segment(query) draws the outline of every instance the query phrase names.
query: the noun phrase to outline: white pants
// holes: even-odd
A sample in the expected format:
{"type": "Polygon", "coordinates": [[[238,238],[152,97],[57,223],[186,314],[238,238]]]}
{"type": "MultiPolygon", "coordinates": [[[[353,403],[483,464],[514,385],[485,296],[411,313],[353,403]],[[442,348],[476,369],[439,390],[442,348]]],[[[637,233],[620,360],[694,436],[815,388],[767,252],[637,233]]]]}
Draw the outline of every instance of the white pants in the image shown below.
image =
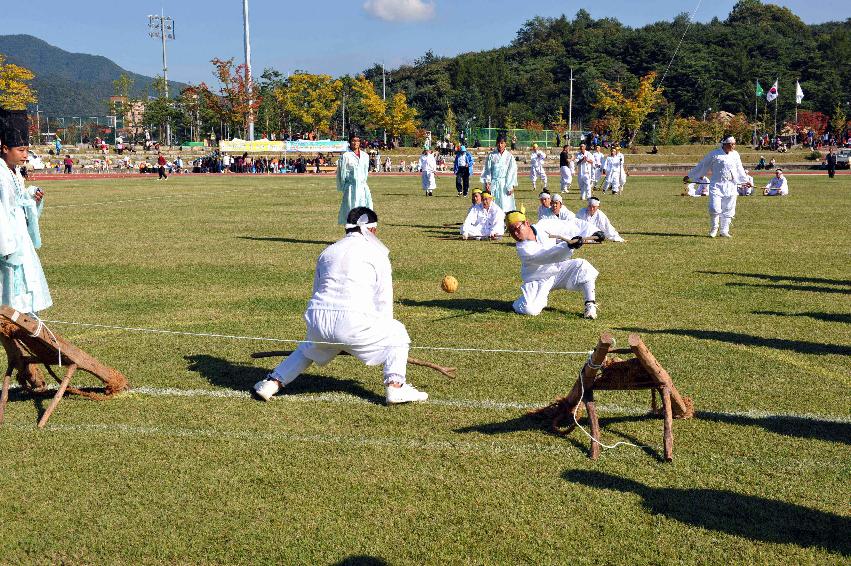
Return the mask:
{"type": "Polygon", "coordinates": [[[536,187],[537,179],[540,177],[544,184],[545,189],[548,185],[547,176],[545,171],[542,167],[540,168],[532,168],[530,171],[530,177],[532,182],[533,188],[536,187]]]}
{"type": "Polygon", "coordinates": [[[538,316],[547,305],[549,292],[554,289],[563,289],[572,291],[583,290],[586,301],[595,301],[594,283],[599,273],[589,262],[583,259],[572,259],[567,261],[562,270],[556,275],[545,279],[525,282],[521,286],[522,295],[512,305],[514,311],[519,314],[538,316]]]}
{"type": "Polygon", "coordinates": [[[735,216],[737,192],[730,196],[724,196],[715,190],[709,193],[708,209],[710,218],[710,231],[716,231],[719,227],[719,219],[720,221],[720,230],[722,234],[727,234],[732,220],[735,216]]]}
{"type": "Polygon", "coordinates": [[[619,172],[607,176],[604,192],[609,189],[614,194],[619,193],[621,188],[621,180],[619,172]]]}
{"type": "Polygon", "coordinates": [[[572,184],[573,176],[572,172],[569,166],[560,166],[561,180],[561,192],[567,192],[572,184]]]}
{"type": "Polygon", "coordinates": [[[377,319],[373,316],[358,312],[310,309],[304,315],[307,326],[306,342],[299,344],[297,350],[282,361],[272,372],[273,376],[284,385],[293,381],[313,363],[322,366],[326,365],[342,352],[347,352],[369,366],[383,364],[384,383],[395,382],[404,384],[410,339],[404,325],[395,319],[377,319]]]}
{"type": "Polygon", "coordinates": [[[424,191],[429,192],[436,190],[436,183],[435,174],[432,172],[424,172],[421,174],[422,180],[422,187],[424,191]]]}
{"type": "Polygon", "coordinates": [[[582,200],[586,200],[592,196],[592,177],[588,176],[584,176],[580,175],[578,180],[579,180],[580,197],[582,200]]]}

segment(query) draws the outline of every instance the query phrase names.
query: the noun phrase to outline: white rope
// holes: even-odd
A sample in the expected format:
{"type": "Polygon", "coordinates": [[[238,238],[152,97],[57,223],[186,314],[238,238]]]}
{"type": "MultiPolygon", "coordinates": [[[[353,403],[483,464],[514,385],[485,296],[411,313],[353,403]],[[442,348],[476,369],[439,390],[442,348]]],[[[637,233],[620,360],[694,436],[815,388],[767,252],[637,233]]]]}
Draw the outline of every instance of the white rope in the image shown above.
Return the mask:
{"type": "Polygon", "coordinates": [[[668,65],[659,84],[663,84],[667,74],[677,54],[685,36],[691,26],[697,11],[701,4],[702,0],[698,0],[697,6],[695,8],[689,20],[689,22],[685,29],[668,65]]]}
{"type": "MultiPolygon", "coordinates": [[[[581,389],[580,398],[573,411],[573,419],[576,426],[593,442],[606,449],[612,449],[622,445],[632,446],[638,448],[649,448],[651,447],[637,445],[626,441],[619,441],[614,444],[610,445],[605,444],[592,436],[578,421],[577,414],[585,394],[583,376],[585,367],[587,366],[595,370],[601,369],[603,363],[596,365],[592,363],[592,356],[595,350],[587,351],[587,358],[585,363],[579,371],[578,377],[581,389]]],[[[613,338],[612,349],[616,343],[613,338]]]]}
{"type": "Polygon", "coordinates": [[[58,366],[62,367],[61,347],[55,335],[49,327],[34,313],[30,313],[31,316],[36,319],[37,323],[38,323],[35,331],[31,335],[31,337],[40,337],[43,328],[51,336],[53,343],[57,350],[58,354],[58,366]]]}
{"type": "MultiPolygon", "coordinates": [[[[45,320],[53,324],[59,324],[84,327],[110,329],[131,332],[139,332],[200,337],[256,341],[263,341],[280,343],[309,344],[315,344],[346,347],[359,347],[351,344],[316,341],[234,335],[210,333],[198,333],[161,329],[130,327],[89,323],[84,323],[55,320],[45,320]]],[[[464,348],[429,346],[410,346],[411,349],[439,351],[526,354],[575,355],[585,355],[586,351],[556,351],[534,350],[500,349],[464,348]]]]}

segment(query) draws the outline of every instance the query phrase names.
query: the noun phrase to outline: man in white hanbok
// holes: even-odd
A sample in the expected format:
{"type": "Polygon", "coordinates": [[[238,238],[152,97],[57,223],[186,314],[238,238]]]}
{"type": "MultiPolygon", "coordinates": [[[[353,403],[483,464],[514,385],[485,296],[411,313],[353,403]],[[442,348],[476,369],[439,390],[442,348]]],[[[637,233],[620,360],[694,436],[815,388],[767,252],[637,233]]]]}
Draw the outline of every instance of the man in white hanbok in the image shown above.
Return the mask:
{"type": "Polygon", "coordinates": [[[552,195],[550,211],[551,209],[551,214],[546,218],[554,218],[560,220],[570,220],[574,218],[575,214],[563,205],[563,198],[560,194],[552,195]]]}
{"type": "Polygon", "coordinates": [[[532,184],[533,190],[537,190],[537,179],[540,178],[543,182],[544,191],[548,189],[548,181],[544,166],[546,155],[539,147],[537,143],[533,143],[531,147],[530,164],[530,177],[532,184]]]}
{"type": "Polygon", "coordinates": [[[435,157],[431,149],[424,149],[419,161],[419,168],[421,173],[422,187],[426,194],[426,196],[433,196],[433,193],[436,188],[436,179],[435,174],[437,167],[435,157]]]}
{"type": "Polygon", "coordinates": [[[514,311],[520,314],[538,316],[547,305],[550,290],[559,289],[582,292],[585,302],[584,318],[597,319],[595,282],[599,272],[585,259],[572,259],[573,250],[582,245],[584,238],[592,237],[601,241],[605,237],[593,226],[581,220],[560,221],[555,219],[544,219],[533,226],[527,220],[524,214],[518,211],[511,211],[506,216],[507,229],[517,243],[516,250],[521,263],[522,294],[512,305],[514,311]]]}
{"type": "Polygon", "coordinates": [[[552,215],[551,208],[552,199],[552,195],[548,192],[541,192],[538,197],[540,202],[538,209],[538,220],[552,215]]]}
{"type": "Polygon", "coordinates": [[[489,154],[486,160],[481,177],[481,181],[484,185],[486,190],[492,194],[496,205],[503,210],[512,210],[516,207],[514,193],[517,184],[517,165],[514,157],[506,148],[506,139],[504,134],[500,134],[497,138],[497,148],[489,154]]]}
{"type": "Polygon", "coordinates": [[[374,211],[363,206],[351,210],[347,219],[346,236],[323,251],[318,260],[313,285],[313,293],[304,316],[307,326],[307,338],[263,380],[254,385],[254,391],[261,398],[267,401],[314,363],[324,367],[342,352],[347,352],[368,365],[383,365],[386,402],[392,404],[426,400],[428,396],[406,382],[406,368],[410,339],[404,325],[393,318],[393,295],[391,267],[388,250],[376,237],[378,217],[374,211]]]}
{"type": "Polygon", "coordinates": [[[360,138],[356,135],[351,135],[349,142],[350,149],[342,154],[338,162],[336,176],[337,190],[342,192],[342,199],[338,217],[338,224],[346,224],[348,215],[353,208],[360,207],[373,208],[371,193],[367,181],[370,163],[370,158],[366,151],[362,151],[360,147],[360,138]]]}
{"type": "Polygon", "coordinates": [[[737,185],[748,184],[747,177],[739,153],[735,150],[736,140],[731,136],[722,140],[721,147],[709,153],[683,178],[683,182],[688,183],[708,173],[711,174],[709,186],[709,206],[710,228],[709,236],[713,238],[719,234],[719,228],[721,236],[731,238],[730,229],[731,222],[735,215],[736,201],[738,194],[737,185]]]}
{"type": "Polygon", "coordinates": [[[738,186],[738,196],[748,196],[752,195],[753,191],[754,183],[754,179],[749,170],[745,170],[747,183],[738,186]]]}
{"type": "Polygon", "coordinates": [[[594,159],[592,154],[586,150],[584,142],[580,147],[579,151],[576,156],[575,160],[578,170],[578,179],[581,199],[586,200],[592,196],[592,186],[594,171],[594,159]]]}
{"type": "Polygon", "coordinates": [[[606,181],[604,187],[603,192],[610,190],[613,195],[617,194],[621,191],[626,179],[627,173],[625,168],[624,157],[617,146],[613,146],[610,152],[610,156],[605,160],[604,167],[604,173],[606,177],[606,181]]]}
{"type": "Polygon", "coordinates": [[[492,195],[487,192],[482,192],[481,204],[472,206],[461,228],[462,239],[501,239],[505,230],[504,217],[504,213],[500,207],[495,203],[492,195]]]}
{"type": "Polygon", "coordinates": [[[599,188],[600,182],[602,178],[603,168],[603,164],[605,157],[601,151],[599,146],[595,146],[592,155],[594,163],[592,184],[594,189],[599,188]]]}
{"type": "Polygon", "coordinates": [[[595,197],[588,198],[588,205],[580,209],[576,214],[576,218],[587,222],[603,232],[607,240],[622,243],[625,241],[613,226],[606,215],[599,208],[600,200],[595,197]]]}
{"type": "Polygon", "coordinates": [[[35,314],[52,305],[52,300],[36,249],[40,248],[41,242],[38,219],[43,205],[43,191],[36,187],[26,187],[19,168],[27,162],[29,146],[29,121],[25,111],[0,110],[0,287],[2,291],[2,303],[24,313],[35,314]]]}
{"type": "Polygon", "coordinates": [[[764,196],[784,196],[788,195],[788,183],[783,173],[782,169],[777,168],[775,177],[771,178],[769,182],[764,189],[764,196]]]}

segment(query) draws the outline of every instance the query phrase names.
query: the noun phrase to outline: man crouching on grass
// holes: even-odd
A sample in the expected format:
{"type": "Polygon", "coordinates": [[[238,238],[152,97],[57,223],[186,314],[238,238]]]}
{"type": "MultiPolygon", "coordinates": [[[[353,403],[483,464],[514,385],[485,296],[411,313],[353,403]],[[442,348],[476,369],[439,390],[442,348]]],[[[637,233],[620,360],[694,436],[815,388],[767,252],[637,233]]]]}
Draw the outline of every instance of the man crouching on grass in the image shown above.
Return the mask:
{"type": "Polygon", "coordinates": [[[527,220],[524,213],[517,211],[512,211],[506,214],[506,223],[508,231],[517,243],[516,250],[521,262],[522,294],[513,304],[513,310],[519,314],[537,316],[546,307],[550,290],[563,289],[583,292],[585,303],[584,318],[597,319],[595,282],[599,272],[585,259],[571,259],[574,250],[580,247],[588,237],[600,242],[606,238],[595,226],[577,219],[565,221],[546,218],[533,226],[527,220]]]}
{"type": "Polygon", "coordinates": [[[267,401],[314,363],[323,366],[345,351],[368,365],[383,365],[384,381],[387,405],[426,400],[429,396],[406,383],[406,368],[410,339],[404,325],[393,318],[393,292],[389,251],[376,236],[378,216],[368,207],[357,207],[348,212],[345,237],[324,250],[318,259],[311,298],[304,316],[307,326],[307,338],[264,379],[254,386],[255,395],[267,401]]]}

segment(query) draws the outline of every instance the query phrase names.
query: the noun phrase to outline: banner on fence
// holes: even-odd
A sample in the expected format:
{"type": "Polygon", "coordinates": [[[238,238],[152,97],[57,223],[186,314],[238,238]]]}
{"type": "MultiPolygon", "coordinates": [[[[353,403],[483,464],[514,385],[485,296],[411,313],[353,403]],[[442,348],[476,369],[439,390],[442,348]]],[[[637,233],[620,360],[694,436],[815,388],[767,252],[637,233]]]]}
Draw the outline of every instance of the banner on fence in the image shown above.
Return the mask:
{"type": "Polygon", "coordinates": [[[231,140],[221,140],[218,147],[222,153],[262,153],[266,154],[290,152],[314,153],[323,152],[344,152],[349,148],[346,140],[300,140],[284,141],[256,140],[252,141],[237,139],[231,140]]]}

